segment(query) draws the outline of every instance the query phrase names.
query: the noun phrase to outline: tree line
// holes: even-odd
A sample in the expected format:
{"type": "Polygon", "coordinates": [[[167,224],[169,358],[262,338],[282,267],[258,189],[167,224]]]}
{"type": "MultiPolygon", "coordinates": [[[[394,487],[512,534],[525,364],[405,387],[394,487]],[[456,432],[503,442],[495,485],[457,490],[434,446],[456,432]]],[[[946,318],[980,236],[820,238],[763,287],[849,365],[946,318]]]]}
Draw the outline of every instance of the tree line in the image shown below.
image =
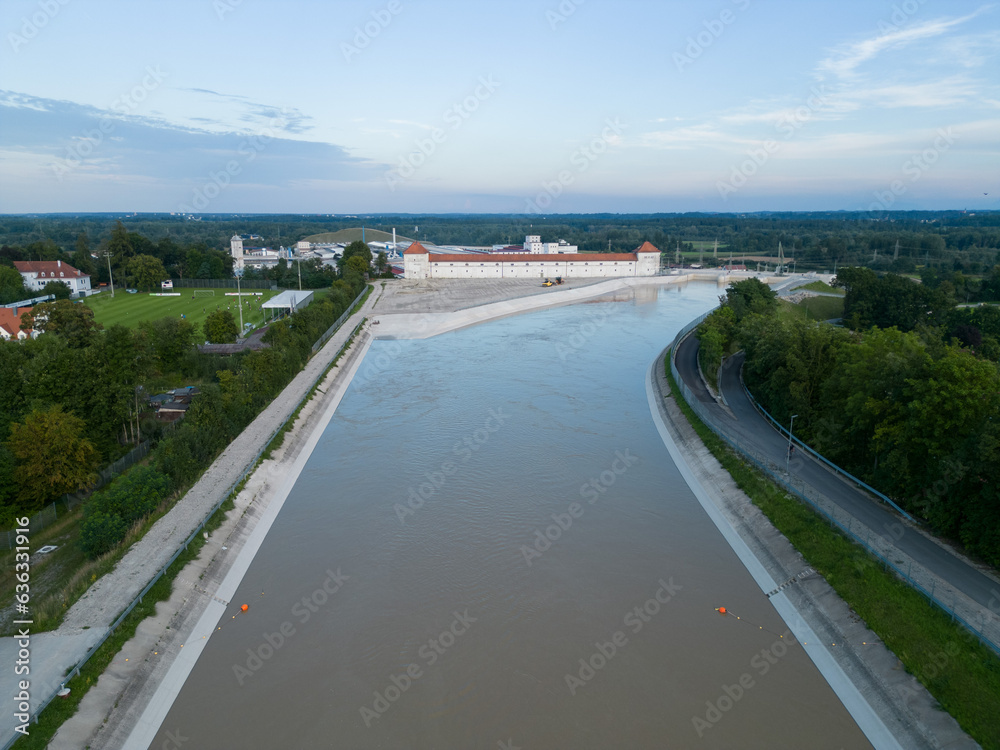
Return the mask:
{"type": "Polygon", "coordinates": [[[836,281],[848,289],[844,328],[780,316],[772,291],[754,279],[734,284],[699,332],[707,364],[740,348],[745,352],[744,379],[751,392],[778,421],[787,425],[795,413],[795,434],[830,459],[879,488],[910,512],[925,519],[937,532],[959,541],[968,549],[995,564],[1000,562],[1000,371],[997,364],[1000,315],[995,307],[958,311],[938,294],[908,279],[879,278],[866,269],[845,269],[836,281]],[[978,347],[961,337],[962,326],[976,327],[982,335],[978,347]]]}
{"type": "Polygon", "coordinates": [[[0,520],[33,513],[62,494],[93,487],[96,469],[114,460],[143,439],[156,443],[140,471],[134,467],[88,500],[80,539],[86,552],[94,557],[108,550],[136,522],[182,491],[303,367],[317,338],[345,311],[364,286],[364,276],[348,270],[320,301],[270,325],[263,339],[269,348],[224,356],[202,354],[195,348],[196,332],[188,321],[166,318],[145,323],[134,329],[118,325],[103,328],[94,322],[90,308],[68,302],[46,303],[46,335],[22,343],[0,342],[0,454],[0,520]],[[146,403],[154,384],[179,381],[198,382],[200,390],[180,424],[167,434],[146,403]]]}

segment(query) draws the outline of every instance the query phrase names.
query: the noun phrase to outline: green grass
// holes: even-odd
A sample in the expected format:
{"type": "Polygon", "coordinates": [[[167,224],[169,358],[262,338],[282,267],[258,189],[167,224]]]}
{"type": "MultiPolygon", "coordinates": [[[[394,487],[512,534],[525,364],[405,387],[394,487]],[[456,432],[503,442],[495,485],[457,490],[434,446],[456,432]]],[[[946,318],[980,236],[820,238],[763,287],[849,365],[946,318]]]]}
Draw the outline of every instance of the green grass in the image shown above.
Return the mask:
{"type": "MultiPolygon", "coordinates": [[[[737,457],[724,442],[702,423],[681,396],[674,399],[707,448],[713,453],[741,489],[877,636],[892,650],[904,666],[983,748],[1000,750],[1000,659],[948,616],[902,580],[812,510],[737,457]]],[[[666,372],[672,394],[680,393],[666,361],[666,372]]]]}
{"type": "MultiPolygon", "coordinates": [[[[229,309],[239,321],[239,309],[235,301],[237,297],[227,297],[224,293],[235,290],[215,289],[215,297],[191,297],[195,289],[178,289],[180,297],[155,297],[144,291],[133,295],[118,289],[113,299],[109,291],[85,299],[84,303],[94,311],[96,321],[106,327],[117,324],[136,328],[140,323],[167,317],[181,317],[201,327],[208,315],[218,308],[229,309]]],[[[249,290],[262,293],[263,297],[243,298],[250,301],[250,305],[244,305],[244,322],[260,326],[265,318],[258,304],[269,299],[279,293],[269,290],[249,290]]]]}
{"type": "Polygon", "coordinates": [[[844,289],[830,286],[824,282],[817,280],[803,286],[797,287],[795,288],[838,295],[839,296],[845,296],[846,292],[844,289]]]}
{"type": "Polygon", "coordinates": [[[796,304],[791,303],[784,300],[779,300],[779,315],[784,317],[812,321],[822,321],[843,317],[844,302],[843,298],[825,297],[809,297],[796,304]]]}
{"type": "MultiPolygon", "coordinates": [[[[332,242],[345,243],[362,240],[362,227],[343,229],[333,232],[315,234],[304,238],[304,240],[313,243],[328,243],[332,242]]],[[[392,233],[374,229],[366,228],[363,233],[365,242],[377,241],[382,242],[392,242],[392,233]]],[[[410,242],[410,239],[397,234],[397,242],[410,242]]]]}
{"type": "MultiPolygon", "coordinates": [[[[140,623],[155,612],[156,604],[170,597],[173,585],[173,580],[186,564],[196,557],[206,540],[199,533],[184,551],[123,621],[115,631],[82,667],[79,675],[64,684],[72,690],[67,698],[53,700],[40,715],[38,723],[29,726],[29,736],[20,738],[13,746],[16,750],[44,750],[61,725],[75,714],[83,698],[126,643],[131,639],[140,623]]],[[[220,525],[226,514],[233,506],[232,498],[238,491],[238,487],[205,525],[204,530],[209,533],[220,525]]]]}

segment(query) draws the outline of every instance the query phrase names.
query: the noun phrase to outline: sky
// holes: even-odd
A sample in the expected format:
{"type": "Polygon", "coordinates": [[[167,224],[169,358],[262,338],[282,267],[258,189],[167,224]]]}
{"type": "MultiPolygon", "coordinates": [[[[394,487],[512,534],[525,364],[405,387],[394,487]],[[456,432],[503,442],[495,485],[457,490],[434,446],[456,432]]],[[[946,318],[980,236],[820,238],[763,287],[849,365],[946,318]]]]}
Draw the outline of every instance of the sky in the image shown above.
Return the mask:
{"type": "Polygon", "coordinates": [[[684,2],[625,0],[507,0],[503,3],[435,0],[4,0],[0,5],[0,213],[55,212],[298,213],[522,213],[966,209],[1000,209],[1000,5],[964,0],[712,0],[684,2]]]}

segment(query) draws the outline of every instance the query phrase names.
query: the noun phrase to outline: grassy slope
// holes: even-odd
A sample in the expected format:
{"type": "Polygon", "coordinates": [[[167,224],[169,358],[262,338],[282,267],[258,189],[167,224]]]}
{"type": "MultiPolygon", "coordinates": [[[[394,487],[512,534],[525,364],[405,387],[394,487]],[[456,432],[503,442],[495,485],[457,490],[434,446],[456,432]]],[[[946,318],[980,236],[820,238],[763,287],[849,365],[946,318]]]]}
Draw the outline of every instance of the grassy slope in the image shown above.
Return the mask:
{"type": "MultiPolygon", "coordinates": [[[[96,321],[106,327],[116,324],[134,327],[145,321],[168,317],[179,317],[183,314],[187,320],[201,327],[208,315],[219,307],[231,309],[238,322],[240,314],[234,297],[226,297],[225,293],[232,290],[216,289],[214,297],[202,297],[192,298],[193,289],[179,289],[180,297],[155,297],[147,293],[130,294],[118,291],[113,299],[108,291],[85,299],[84,303],[94,310],[96,321]]],[[[268,290],[250,290],[263,293],[263,297],[243,298],[249,305],[244,304],[244,322],[259,325],[263,320],[259,305],[260,301],[269,299],[278,293],[268,290]]]]}
{"type": "MultiPolygon", "coordinates": [[[[704,443],[740,487],[803,556],[895,654],[907,669],[983,748],[1000,749],[1000,659],[942,611],[930,604],[922,595],[881,566],[877,560],[830,525],[824,519],[737,457],[724,443],[701,422],[682,397],[674,399],[704,443]]],[[[667,363],[666,372],[673,395],[679,393],[667,363]]]]}
{"type": "Polygon", "coordinates": [[[779,301],[779,314],[794,318],[815,321],[828,320],[843,317],[844,302],[842,298],[826,297],[810,297],[797,304],[793,304],[783,300],[779,301]]]}
{"type": "Polygon", "coordinates": [[[834,294],[841,296],[845,296],[846,292],[844,289],[830,286],[824,282],[818,280],[797,288],[797,289],[801,289],[834,294]]]}
{"type": "MultiPolygon", "coordinates": [[[[334,232],[329,232],[317,234],[304,238],[304,241],[315,243],[326,243],[330,242],[347,243],[362,239],[362,227],[344,229],[334,232]]],[[[364,233],[364,241],[392,242],[392,233],[365,228],[364,233]]],[[[397,241],[412,241],[397,233],[397,241]]]]}

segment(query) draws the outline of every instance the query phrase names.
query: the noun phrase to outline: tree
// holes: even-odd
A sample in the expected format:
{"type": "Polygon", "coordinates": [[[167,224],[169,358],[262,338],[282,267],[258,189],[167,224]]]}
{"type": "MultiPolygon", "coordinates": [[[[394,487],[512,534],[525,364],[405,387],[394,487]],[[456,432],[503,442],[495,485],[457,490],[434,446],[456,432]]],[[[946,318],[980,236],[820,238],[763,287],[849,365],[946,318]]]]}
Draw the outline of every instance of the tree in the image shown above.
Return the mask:
{"type": "Polygon", "coordinates": [[[348,259],[344,266],[344,273],[353,272],[363,276],[370,270],[370,263],[361,256],[355,255],[348,259]]]}
{"type": "Polygon", "coordinates": [[[134,286],[150,290],[156,288],[168,275],[161,260],[151,255],[145,254],[140,254],[131,259],[128,264],[128,272],[134,286]]]}
{"type": "Polygon", "coordinates": [[[85,305],[74,303],[68,300],[58,300],[54,302],[47,302],[37,305],[22,316],[21,330],[33,329],[45,333],[54,333],[61,336],[74,348],[81,348],[89,345],[97,331],[102,330],[102,326],[94,321],[94,311],[85,305]]]}
{"type": "Polygon", "coordinates": [[[111,237],[108,243],[106,252],[110,254],[113,264],[117,265],[118,269],[119,283],[123,283],[128,262],[134,254],[134,250],[127,230],[121,221],[117,219],[115,227],[112,230],[111,237]]]}
{"type": "Polygon", "coordinates": [[[377,256],[375,263],[376,269],[379,274],[385,274],[388,268],[388,261],[386,251],[380,251],[377,256]]]}
{"type": "Polygon", "coordinates": [[[235,342],[239,333],[238,326],[230,310],[217,310],[209,314],[204,324],[206,339],[211,343],[231,343],[235,342]]]}
{"type": "Polygon", "coordinates": [[[90,275],[94,275],[95,271],[93,260],[91,255],[88,237],[86,231],[81,231],[76,238],[75,252],[73,253],[71,262],[74,267],[82,272],[90,275]]]}
{"type": "Polygon", "coordinates": [[[25,511],[35,510],[63,494],[87,488],[94,483],[99,456],[92,443],[81,435],[85,425],[82,419],[62,410],[61,406],[55,405],[45,410],[35,409],[26,416],[23,422],[12,423],[7,446],[17,463],[17,474],[20,484],[18,500],[25,511]]]}
{"type": "Polygon", "coordinates": [[[372,259],[372,254],[370,248],[363,241],[354,241],[347,246],[342,255],[338,260],[338,265],[342,272],[349,260],[353,257],[361,257],[364,261],[364,266],[363,273],[367,272],[371,265],[372,259]]]}
{"type": "Polygon", "coordinates": [[[68,300],[72,292],[69,286],[62,282],[57,280],[53,280],[46,283],[42,290],[42,295],[54,295],[57,300],[68,300]]]}
{"type": "Polygon", "coordinates": [[[0,304],[7,304],[25,299],[29,296],[28,292],[23,283],[23,278],[19,272],[14,268],[0,265],[0,304]]]}
{"type": "Polygon", "coordinates": [[[179,370],[178,365],[184,354],[193,348],[197,339],[197,325],[187,320],[173,317],[169,317],[140,323],[140,329],[146,337],[154,358],[161,373],[179,370]]]}

